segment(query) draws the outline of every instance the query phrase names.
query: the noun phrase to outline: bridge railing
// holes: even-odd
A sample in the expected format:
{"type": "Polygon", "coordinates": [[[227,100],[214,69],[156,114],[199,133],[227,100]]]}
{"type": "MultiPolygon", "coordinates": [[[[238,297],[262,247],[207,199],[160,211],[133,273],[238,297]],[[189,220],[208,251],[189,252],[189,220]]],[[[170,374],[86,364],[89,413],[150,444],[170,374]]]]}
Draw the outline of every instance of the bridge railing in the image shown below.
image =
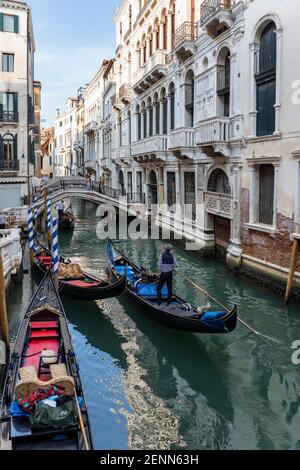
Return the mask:
{"type": "Polygon", "coordinates": [[[136,192],[134,193],[127,193],[127,200],[128,204],[145,204],[145,193],[141,192],[136,192]]]}
{"type": "Polygon", "coordinates": [[[126,196],[126,192],[124,189],[120,188],[121,189],[116,189],[111,187],[100,184],[99,187],[99,193],[104,195],[113,199],[119,199],[120,197],[124,197],[126,196]]]}

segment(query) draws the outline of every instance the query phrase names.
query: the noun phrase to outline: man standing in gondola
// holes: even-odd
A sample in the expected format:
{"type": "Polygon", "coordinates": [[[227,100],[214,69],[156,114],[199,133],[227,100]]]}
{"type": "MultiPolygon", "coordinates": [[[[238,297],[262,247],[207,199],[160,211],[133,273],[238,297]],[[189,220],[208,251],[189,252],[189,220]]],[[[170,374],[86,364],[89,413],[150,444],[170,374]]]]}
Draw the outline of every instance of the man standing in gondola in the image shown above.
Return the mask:
{"type": "Polygon", "coordinates": [[[158,268],[160,275],[157,287],[158,301],[158,305],[162,305],[162,290],[165,284],[167,284],[168,294],[167,305],[170,305],[172,301],[173,291],[173,271],[178,265],[175,256],[171,253],[172,249],[171,245],[167,244],[164,248],[164,252],[160,256],[158,263],[158,268]]]}

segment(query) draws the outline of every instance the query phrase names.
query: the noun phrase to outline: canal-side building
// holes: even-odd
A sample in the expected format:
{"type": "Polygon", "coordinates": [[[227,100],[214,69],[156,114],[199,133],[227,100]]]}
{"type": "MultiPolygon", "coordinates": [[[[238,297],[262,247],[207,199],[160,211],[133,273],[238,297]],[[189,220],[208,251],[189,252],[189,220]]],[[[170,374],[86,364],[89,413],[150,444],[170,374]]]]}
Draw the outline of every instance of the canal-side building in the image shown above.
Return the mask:
{"type": "Polygon", "coordinates": [[[50,177],[48,178],[53,178],[54,174],[55,149],[55,130],[54,126],[49,128],[43,128],[41,131],[41,175],[50,177]]]}
{"type": "Polygon", "coordinates": [[[105,58],[95,76],[87,86],[83,95],[85,116],[84,135],[84,165],[86,173],[94,176],[99,179],[101,172],[100,167],[103,162],[103,119],[104,115],[103,106],[104,78],[106,75],[107,70],[110,66],[110,61],[105,58]]]}
{"type": "Polygon", "coordinates": [[[35,176],[40,177],[42,176],[42,164],[41,141],[41,99],[42,85],[40,81],[34,80],[33,86],[34,92],[33,105],[34,103],[34,119],[33,138],[35,149],[35,176]]]}
{"type": "Polygon", "coordinates": [[[55,124],[55,141],[56,145],[55,152],[55,159],[54,168],[55,176],[77,176],[77,153],[75,147],[77,140],[78,142],[77,121],[77,111],[79,103],[78,98],[68,98],[66,102],[65,112],[62,115],[58,109],[55,124]]]}
{"type": "Polygon", "coordinates": [[[147,206],[158,202],[158,218],[161,225],[170,227],[179,234],[184,230],[185,238],[192,238],[196,232],[199,251],[207,254],[220,246],[231,265],[248,268],[280,278],[286,278],[289,263],[293,233],[299,231],[299,159],[300,135],[298,122],[299,98],[297,75],[299,55],[294,53],[290,45],[298,43],[296,12],[298,7],[297,0],[282,2],[249,0],[159,1],[136,2],[125,0],[116,14],[116,29],[117,43],[115,69],[117,96],[116,151],[113,159],[118,165],[118,186],[125,189],[128,194],[145,193],[147,206]]]}
{"type": "Polygon", "coordinates": [[[25,1],[1,0],[0,5],[0,131],[0,208],[13,207],[19,207],[26,203],[31,190],[31,178],[34,174],[35,153],[33,136],[34,122],[33,94],[34,64],[35,46],[31,10],[25,1]]]}

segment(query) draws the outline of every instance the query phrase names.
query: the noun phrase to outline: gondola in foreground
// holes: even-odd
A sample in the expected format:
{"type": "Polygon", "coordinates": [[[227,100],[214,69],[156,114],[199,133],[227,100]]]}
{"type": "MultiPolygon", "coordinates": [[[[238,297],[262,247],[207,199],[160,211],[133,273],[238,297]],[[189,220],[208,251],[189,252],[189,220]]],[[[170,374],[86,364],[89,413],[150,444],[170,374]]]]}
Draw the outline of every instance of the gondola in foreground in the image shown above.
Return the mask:
{"type": "MultiPolygon", "coordinates": [[[[125,268],[127,272],[127,281],[126,294],[141,306],[141,310],[153,319],[173,329],[192,332],[215,334],[230,333],[236,328],[237,320],[237,309],[236,305],[230,312],[220,311],[209,311],[191,306],[188,302],[175,295],[170,306],[167,306],[166,299],[161,305],[158,305],[157,290],[156,283],[152,281],[148,282],[144,280],[141,274],[142,270],[127,258],[112,241],[108,241],[107,248],[107,256],[109,267],[113,276],[117,279],[124,274],[125,268]]],[[[165,300],[167,296],[165,287],[162,292],[165,300]]]]}
{"type": "MultiPolygon", "coordinates": [[[[77,271],[72,271],[72,276],[68,273],[72,267],[71,263],[62,257],[60,259],[60,273],[62,273],[64,267],[66,275],[62,279],[60,274],[59,287],[59,292],[77,299],[90,301],[111,298],[121,295],[124,291],[126,286],[126,275],[121,276],[113,281],[100,279],[96,277],[81,271],[80,267],[77,264],[77,271]]],[[[34,264],[40,273],[44,274],[53,267],[53,260],[51,252],[44,246],[36,240],[35,245],[35,251],[34,264]]]]}
{"type": "Polygon", "coordinates": [[[1,405],[1,414],[0,418],[2,443],[13,450],[89,450],[93,448],[92,438],[87,408],[79,373],[79,369],[75,356],[63,306],[53,280],[51,272],[48,272],[35,293],[27,309],[19,329],[7,371],[1,405]]]}

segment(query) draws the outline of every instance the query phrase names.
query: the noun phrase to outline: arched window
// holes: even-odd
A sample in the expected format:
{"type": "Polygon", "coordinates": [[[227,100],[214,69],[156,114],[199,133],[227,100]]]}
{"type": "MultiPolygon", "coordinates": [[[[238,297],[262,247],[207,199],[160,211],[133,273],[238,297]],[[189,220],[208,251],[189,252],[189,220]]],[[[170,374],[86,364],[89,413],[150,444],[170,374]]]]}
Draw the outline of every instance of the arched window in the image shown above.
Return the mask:
{"type": "Polygon", "coordinates": [[[155,21],[154,32],[155,30],[155,47],[157,51],[160,47],[160,28],[159,21],[157,18],[155,21]]]}
{"type": "Polygon", "coordinates": [[[147,60],[147,43],[145,35],[144,35],[142,40],[142,44],[143,58],[143,64],[145,64],[147,60]]]}
{"type": "Polygon", "coordinates": [[[147,102],[147,106],[149,113],[149,135],[150,137],[153,136],[153,107],[151,98],[149,97],[147,102]]]}
{"type": "Polygon", "coordinates": [[[144,101],[142,104],[142,109],[141,109],[143,120],[143,138],[146,138],[147,136],[147,115],[145,103],[144,101]]]}
{"type": "Polygon", "coordinates": [[[215,169],[210,176],[208,183],[208,191],[211,192],[223,194],[231,194],[231,190],[229,181],[228,177],[224,171],[220,169],[215,169]]]}
{"type": "Polygon", "coordinates": [[[165,10],[164,10],[162,15],[162,19],[163,35],[163,43],[162,48],[166,50],[167,48],[167,43],[168,29],[167,18],[167,14],[165,10]]]}
{"type": "Polygon", "coordinates": [[[218,59],[217,86],[218,102],[218,114],[222,116],[229,117],[230,115],[230,96],[231,74],[231,68],[230,53],[229,49],[226,47],[221,50],[218,59]]]}
{"type": "Polygon", "coordinates": [[[154,96],[154,102],[153,104],[155,108],[155,125],[154,132],[156,135],[160,134],[160,107],[158,94],[156,93],[154,96]]]}
{"type": "Polygon", "coordinates": [[[161,93],[161,97],[163,109],[163,134],[167,134],[168,130],[167,123],[168,125],[168,102],[166,92],[167,91],[163,88],[161,93]]]}
{"type": "Polygon", "coordinates": [[[137,122],[137,140],[141,140],[141,116],[140,107],[138,104],[136,108],[137,122]]]}
{"type": "Polygon", "coordinates": [[[276,93],[276,64],[277,60],[276,31],[276,26],[274,22],[271,22],[266,25],[261,34],[260,40],[259,51],[256,57],[256,70],[255,76],[257,92],[257,136],[272,135],[275,130],[275,115],[276,93]]]}
{"type": "Polygon", "coordinates": [[[148,31],[149,50],[149,57],[151,57],[153,53],[153,37],[152,28],[150,27],[148,31]]]}
{"type": "Polygon", "coordinates": [[[15,156],[14,147],[14,137],[10,134],[5,134],[3,138],[3,158],[5,162],[11,162],[13,161],[15,156]]]}
{"type": "Polygon", "coordinates": [[[185,83],[185,125],[188,127],[193,127],[194,125],[194,74],[193,70],[189,70],[189,71],[186,76],[185,83]]]}
{"type": "Polygon", "coordinates": [[[136,48],[137,56],[137,66],[140,67],[141,67],[142,63],[141,62],[142,57],[141,59],[141,46],[139,41],[137,44],[137,50],[136,48]]]}
{"type": "Polygon", "coordinates": [[[176,28],[175,21],[176,17],[175,16],[175,4],[174,0],[172,0],[170,5],[171,19],[171,41],[172,49],[174,48],[175,40],[175,32],[176,28]]]}
{"type": "Polygon", "coordinates": [[[129,110],[127,115],[128,125],[128,145],[131,145],[132,141],[131,123],[131,113],[129,110]]]}
{"type": "Polygon", "coordinates": [[[170,126],[171,130],[174,130],[175,126],[175,90],[174,83],[171,83],[169,89],[170,108],[170,126]]]}
{"type": "Polygon", "coordinates": [[[122,127],[122,119],[120,115],[118,120],[119,128],[119,145],[121,148],[123,144],[122,139],[123,135],[122,137],[123,132],[122,127]]]}

